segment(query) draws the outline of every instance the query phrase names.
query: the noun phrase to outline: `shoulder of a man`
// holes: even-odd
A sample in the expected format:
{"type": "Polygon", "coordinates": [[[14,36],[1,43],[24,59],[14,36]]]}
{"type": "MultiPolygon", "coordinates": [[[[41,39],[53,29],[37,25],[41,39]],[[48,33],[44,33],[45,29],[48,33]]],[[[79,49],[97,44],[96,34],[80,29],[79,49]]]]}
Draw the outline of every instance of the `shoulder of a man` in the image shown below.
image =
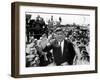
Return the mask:
{"type": "Polygon", "coordinates": [[[65,42],[68,43],[72,44],[72,42],[66,38],[65,37],[65,42]]]}
{"type": "Polygon", "coordinates": [[[74,44],[69,40],[65,38],[65,43],[63,43],[69,46],[73,46],[74,48],[74,44]]]}

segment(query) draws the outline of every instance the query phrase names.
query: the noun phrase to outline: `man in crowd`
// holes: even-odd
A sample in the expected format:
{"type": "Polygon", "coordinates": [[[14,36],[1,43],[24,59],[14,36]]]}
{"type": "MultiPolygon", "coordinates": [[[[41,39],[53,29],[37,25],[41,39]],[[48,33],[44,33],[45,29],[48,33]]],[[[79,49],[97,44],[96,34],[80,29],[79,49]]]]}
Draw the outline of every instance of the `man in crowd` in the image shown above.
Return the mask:
{"type": "Polygon", "coordinates": [[[43,51],[47,52],[48,51],[53,50],[53,52],[54,62],[51,64],[59,66],[60,65],[64,66],[62,65],[72,65],[73,64],[73,60],[75,56],[75,54],[76,54],[72,43],[65,38],[65,35],[62,29],[61,28],[57,28],[54,32],[55,36],[54,34],[54,38],[50,38],[52,39],[48,40],[48,43],[45,43],[43,47],[44,47],[43,50],[43,51]]]}

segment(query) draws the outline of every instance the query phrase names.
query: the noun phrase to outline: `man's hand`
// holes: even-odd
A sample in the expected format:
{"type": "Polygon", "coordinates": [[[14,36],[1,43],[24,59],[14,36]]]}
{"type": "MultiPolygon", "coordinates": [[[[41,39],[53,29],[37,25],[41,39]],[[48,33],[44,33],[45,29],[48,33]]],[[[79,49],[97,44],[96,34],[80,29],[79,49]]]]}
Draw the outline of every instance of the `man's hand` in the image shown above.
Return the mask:
{"type": "Polygon", "coordinates": [[[43,38],[42,40],[41,38],[40,44],[43,50],[47,45],[48,41],[48,39],[47,38],[43,38]]]}

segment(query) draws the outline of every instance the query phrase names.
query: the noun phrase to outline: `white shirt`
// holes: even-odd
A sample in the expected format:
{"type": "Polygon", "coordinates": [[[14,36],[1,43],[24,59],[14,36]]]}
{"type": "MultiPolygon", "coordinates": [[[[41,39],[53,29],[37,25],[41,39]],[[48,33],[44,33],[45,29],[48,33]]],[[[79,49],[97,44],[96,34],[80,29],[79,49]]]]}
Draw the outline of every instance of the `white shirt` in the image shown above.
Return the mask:
{"type": "Polygon", "coordinates": [[[61,43],[60,41],[59,44],[60,46],[60,42],[61,44],[61,50],[63,55],[64,43],[64,39],[61,43]]]}

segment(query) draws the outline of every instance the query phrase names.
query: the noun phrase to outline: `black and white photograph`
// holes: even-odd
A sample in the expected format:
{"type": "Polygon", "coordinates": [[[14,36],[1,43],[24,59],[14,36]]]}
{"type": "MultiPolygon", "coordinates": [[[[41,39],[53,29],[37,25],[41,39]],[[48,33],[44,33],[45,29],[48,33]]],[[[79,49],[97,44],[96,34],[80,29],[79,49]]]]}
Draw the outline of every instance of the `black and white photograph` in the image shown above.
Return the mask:
{"type": "Polygon", "coordinates": [[[90,44],[89,46],[90,40],[90,15],[82,14],[70,14],[64,13],[66,14],[55,13],[57,14],[42,13],[26,12],[25,16],[26,24],[26,40],[25,38],[26,44],[26,49],[26,67],[30,67],[47,66],[59,66],[76,65],[89,65],[90,63],[90,44]]]}
{"type": "Polygon", "coordinates": [[[12,10],[14,10],[13,15],[16,19],[16,21],[13,17],[13,22],[15,27],[11,30],[15,33],[13,35],[12,33],[13,39],[15,41],[12,42],[13,46],[13,51],[15,54],[12,53],[12,59],[15,60],[11,62],[16,65],[13,65],[13,69],[12,71],[17,73],[16,76],[20,75],[21,77],[26,76],[26,77],[33,76],[49,76],[60,75],[88,73],[96,73],[97,71],[97,7],[89,6],[60,5],[54,4],[48,4],[30,3],[15,3],[15,8],[12,10]]]}

